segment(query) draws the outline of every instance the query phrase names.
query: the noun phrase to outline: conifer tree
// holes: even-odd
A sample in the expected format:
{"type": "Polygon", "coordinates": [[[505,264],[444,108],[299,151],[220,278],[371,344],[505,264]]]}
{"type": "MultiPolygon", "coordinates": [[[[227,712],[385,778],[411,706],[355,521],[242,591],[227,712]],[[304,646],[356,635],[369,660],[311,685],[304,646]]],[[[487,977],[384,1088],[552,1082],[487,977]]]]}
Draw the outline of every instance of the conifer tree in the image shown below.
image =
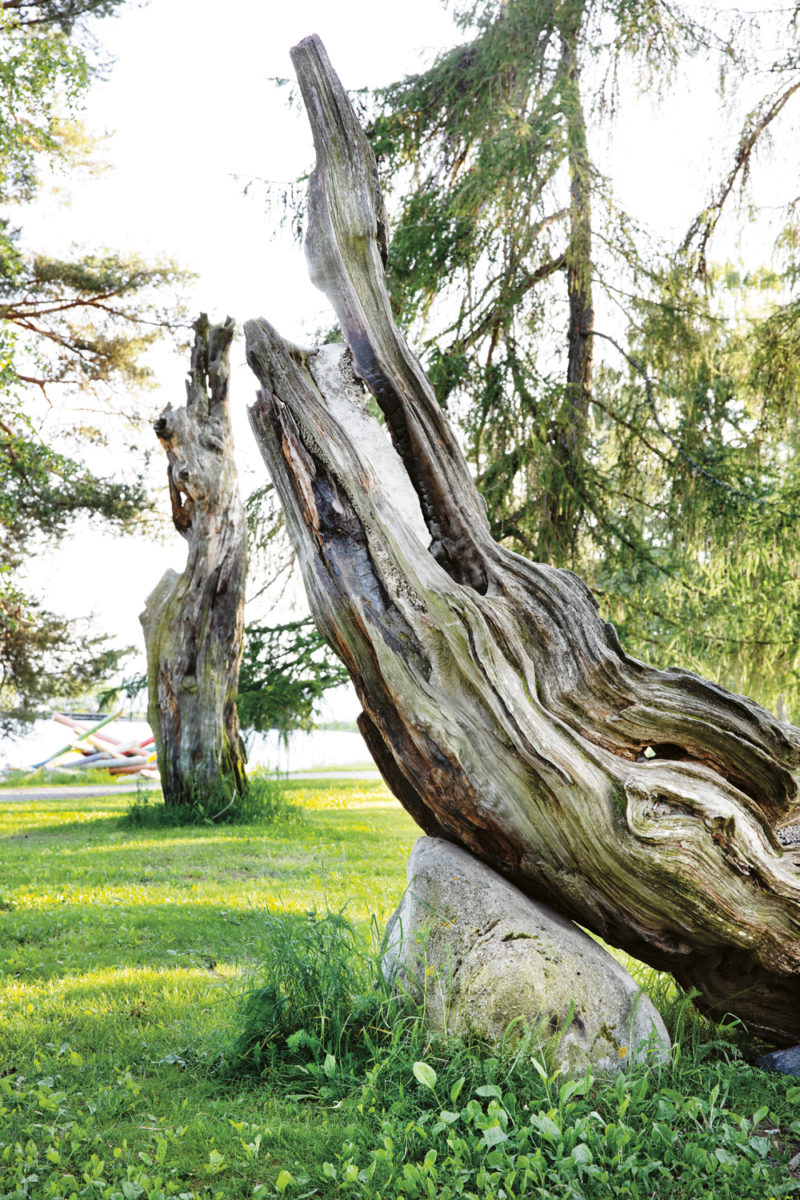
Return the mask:
{"type": "Polygon", "coordinates": [[[797,31],[792,13],[749,18],[654,0],[646,5],[625,0],[482,0],[460,6],[457,17],[469,38],[423,72],[384,89],[370,135],[395,218],[387,271],[396,315],[421,350],[439,400],[459,422],[495,537],[526,555],[579,570],[593,585],[630,647],[662,664],[675,655],[732,686],[753,691],[768,703],[798,702],[793,606],[786,604],[799,563],[781,531],[794,519],[798,314],[792,291],[796,275],[796,213],[786,213],[782,261],[767,272],[736,272],[713,262],[713,235],[721,215],[732,207],[765,136],[785,124],[800,82],[797,31]],[[711,197],[696,197],[697,218],[680,247],[659,246],[622,210],[602,169],[601,125],[624,119],[622,79],[635,71],[641,90],[664,91],[690,59],[732,84],[768,66],[771,90],[744,119],[730,168],[711,197]],[[756,59],[758,29],[786,49],[767,63],[756,59]],[[782,632],[765,631],[779,611],[782,632]]]}
{"type": "MultiPolygon", "coordinates": [[[[90,21],[113,14],[123,0],[6,0],[0,11],[0,267],[0,659],[0,707],[30,709],[50,695],[70,695],[107,676],[120,657],[101,637],[80,637],[65,619],[43,610],[20,579],[19,570],[28,555],[47,539],[60,538],[75,515],[92,515],[124,527],[147,504],[141,478],[132,472],[127,481],[95,473],[81,458],[81,430],[71,429],[70,447],[44,434],[36,417],[37,402],[49,412],[64,397],[83,391],[108,398],[111,390],[142,386],[150,375],[140,356],[153,340],[176,325],[180,316],[172,294],[185,276],[171,261],[149,264],[134,256],[87,251],[65,260],[24,249],[13,215],[36,197],[47,168],[66,168],[86,154],[87,139],[79,124],[80,106],[99,64],[90,21]]],[[[102,436],[97,428],[84,428],[83,435],[91,441],[102,436]]]]}

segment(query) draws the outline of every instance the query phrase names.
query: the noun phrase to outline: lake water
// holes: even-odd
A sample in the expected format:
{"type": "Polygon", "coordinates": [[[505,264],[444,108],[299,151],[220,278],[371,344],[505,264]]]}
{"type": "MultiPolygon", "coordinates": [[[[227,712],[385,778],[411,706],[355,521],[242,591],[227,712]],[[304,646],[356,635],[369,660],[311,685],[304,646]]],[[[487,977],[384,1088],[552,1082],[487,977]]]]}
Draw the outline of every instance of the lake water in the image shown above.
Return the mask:
{"type": "MultiPolygon", "coordinates": [[[[285,742],[275,730],[267,734],[248,735],[246,739],[250,767],[264,766],[283,772],[292,772],[370,762],[372,757],[359,733],[327,730],[293,731],[285,742]]],[[[51,720],[37,720],[23,736],[12,738],[0,735],[0,770],[11,768],[29,769],[61,748],[68,741],[70,730],[51,720]]],[[[109,733],[118,739],[141,741],[149,736],[150,730],[146,722],[120,719],[106,727],[109,733]]],[[[69,772],[78,777],[80,772],[69,772]]]]}

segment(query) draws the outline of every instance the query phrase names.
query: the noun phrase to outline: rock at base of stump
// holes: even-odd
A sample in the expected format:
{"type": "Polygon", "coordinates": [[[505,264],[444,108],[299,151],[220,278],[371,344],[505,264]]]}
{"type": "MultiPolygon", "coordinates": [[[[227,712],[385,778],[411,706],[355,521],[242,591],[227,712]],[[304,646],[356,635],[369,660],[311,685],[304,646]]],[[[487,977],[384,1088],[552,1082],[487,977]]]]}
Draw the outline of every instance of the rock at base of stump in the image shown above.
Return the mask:
{"type": "Polygon", "coordinates": [[[800,1044],[789,1048],[775,1051],[762,1055],[755,1064],[763,1069],[800,1077],[800,1044]]]}
{"type": "Polygon", "coordinates": [[[384,974],[418,1000],[424,998],[427,1025],[437,1033],[461,1036],[475,1035],[493,1044],[530,1030],[548,1044],[558,1071],[577,1077],[589,1069],[612,1073],[645,1056],[662,1062],[671,1042],[658,1011],[617,961],[578,927],[540,903],[534,901],[462,849],[438,838],[424,837],[415,842],[408,865],[408,889],[387,928],[387,950],[384,960],[384,974]]]}

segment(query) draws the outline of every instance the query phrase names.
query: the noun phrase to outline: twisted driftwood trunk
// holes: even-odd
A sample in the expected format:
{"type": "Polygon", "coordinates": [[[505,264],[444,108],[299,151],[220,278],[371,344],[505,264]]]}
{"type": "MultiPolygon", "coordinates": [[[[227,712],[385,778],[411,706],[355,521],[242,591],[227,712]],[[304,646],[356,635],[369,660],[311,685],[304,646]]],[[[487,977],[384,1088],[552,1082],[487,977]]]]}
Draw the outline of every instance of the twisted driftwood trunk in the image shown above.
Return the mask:
{"type": "Polygon", "coordinates": [[[223,805],[245,789],[244,754],[235,707],[242,648],[246,551],[246,532],[235,467],[228,405],[229,351],[234,329],[233,319],[212,327],[204,314],[196,321],[186,406],[175,411],[169,406],[153,426],[168,458],[168,478],[174,526],[188,542],[187,565],[181,576],[170,569],[148,598],[142,619],[148,659],[149,717],[156,741],[164,798],[167,806],[209,801],[223,805]]]}
{"type": "Polygon", "coordinates": [[[500,873],[615,944],[700,989],[702,1006],[718,1014],[733,1012],[774,1042],[798,1041],[800,1030],[800,860],[781,833],[799,819],[800,734],[755,704],[677,667],[660,672],[626,656],[587,587],[572,573],[524,560],[492,541],[484,509],[453,434],[421,369],[393,323],[383,273],[386,233],[374,159],[318,37],[296,46],[293,56],[314,134],[318,164],[310,180],[307,250],[312,276],[336,310],[347,344],[304,351],[285,342],[263,319],[247,323],[248,360],[263,386],[250,419],[285,508],[315,618],[351,673],[362,703],[361,728],[389,786],[424,830],[460,843],[500,873]],[[381,406],[390,436],[366,411],[362,380],[381,406]]]}

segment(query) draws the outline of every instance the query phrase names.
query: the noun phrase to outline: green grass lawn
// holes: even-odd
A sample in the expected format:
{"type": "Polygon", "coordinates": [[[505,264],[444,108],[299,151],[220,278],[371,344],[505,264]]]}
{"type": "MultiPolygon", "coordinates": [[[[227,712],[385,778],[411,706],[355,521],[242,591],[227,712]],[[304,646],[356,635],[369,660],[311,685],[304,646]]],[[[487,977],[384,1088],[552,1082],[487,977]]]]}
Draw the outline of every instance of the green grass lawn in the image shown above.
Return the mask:
{"type": "Polygon", "coordinates": [[[367,936],[372,914],[383,924],[402,895],[408,851],[418,831],[381,784],[317,780],[287,784],[293,810],[270,826],[123,828],[129,796],[0,802],[0,1199],[93,1197],[109,1200],[331,1196],[498,1200],[531,1197],[778,1197],[797,1187],[785,1164],[800,1138],[799,1082],[751,1070],[732,1047],[697,1038],[697,1022],[668,1067],[633,1071],[613,1084],[589,1079],[574,1087],[549,1077],[529,1053],[508,1061],[475,1048],[429,1047],[418,1027],[388,1031],[386,1052],[337,1084],[330,1055],[322,1063],[336,1087],[289,1083],[290,1074],[245,1078],[218,1071],[220,1053],[236,1037],[241,976],[263,945],[265,914],[343,911],[367,936]],[[413,1069],[424,1058],[431,1073],[413,1069]]]}

